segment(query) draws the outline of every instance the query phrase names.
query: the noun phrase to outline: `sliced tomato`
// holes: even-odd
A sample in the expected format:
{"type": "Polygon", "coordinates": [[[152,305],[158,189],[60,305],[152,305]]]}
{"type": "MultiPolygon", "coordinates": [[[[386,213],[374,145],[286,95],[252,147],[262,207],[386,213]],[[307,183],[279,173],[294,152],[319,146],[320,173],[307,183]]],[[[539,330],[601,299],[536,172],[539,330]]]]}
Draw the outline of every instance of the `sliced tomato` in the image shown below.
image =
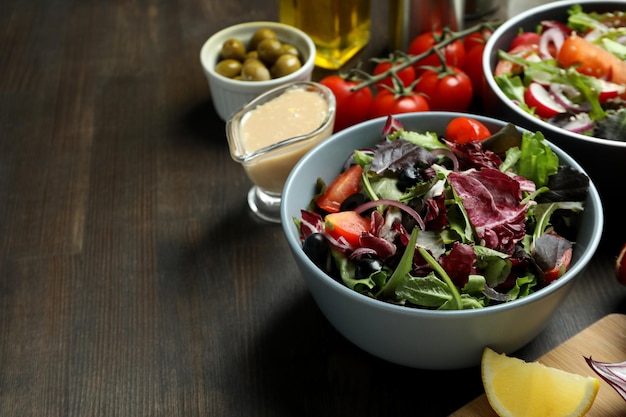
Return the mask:
{"type": "Polygon", "coordinates": [[[546,283],[549,283],[557,279],[563,275],[568,269],[571,262],[572,254],[572,248],[567,249],[558,260],[557,264],[552,268],[546,271],[544,271],[544,275],[546,283]]]}
{"type": "Polygon", "coordinates": [[[317,206],[329,213],[334,213],[339,211],[342,202],[349,196],[358,192],[360,184],[360,180],[363,169],[357,164],[355,164],[337,176],[317,201],[317,206]]]}
{"type": "Polygon", "coordinates": [[[481,141],[491,136],[492,135],[489,129],[483,124],[476,119],[465,117],[457,117],[449,123],[446,129],[445,136],[446,140],[459,144],[463,144],[475,141],[481,141]]]}
{"type": "Polygon", "coordinates": [[[603,79],[619,84],[626,85],[626,62],[599,46],[592,43],[580,36],[573,35],[566,38],[558,53],[557,58],[558,63],[564,68],[575,66],[577,71],[583,74],[603,79]]]}
{"type": "Polygon", "coordinates": [[[370,221],[366,218],[354,211],[343,211],[326,215],[324,222],[325,231],[331,236],[337,240],[341,237],[345,238],[348,243],[354,246],[357,246],[361,235],[369,230],[370,221]]]}
{"type": "MultiPolygon", "coordinates": [[[[511,49],[508,53],[511,55],[516,55],[522,58],[527,59],[532,55],[536,56],[539,61],[539,48],[538,44],[524,44],[511,49]]],[[[497,64],[494,72],[496,76],[504,74],[515,74],[519,73],[522,69],[522,67],[510,61],[504,59],[500,59],[497,64]]]]}

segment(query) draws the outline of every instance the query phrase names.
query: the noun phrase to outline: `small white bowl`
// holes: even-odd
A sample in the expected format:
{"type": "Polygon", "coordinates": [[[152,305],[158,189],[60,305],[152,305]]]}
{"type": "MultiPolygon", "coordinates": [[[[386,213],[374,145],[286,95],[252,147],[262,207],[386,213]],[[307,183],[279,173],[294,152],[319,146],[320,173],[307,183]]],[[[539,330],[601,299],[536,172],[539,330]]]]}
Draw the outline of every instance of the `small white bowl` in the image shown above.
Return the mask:
{"type": "Polygon", "coordinates": [[[310,81],[314,65],[316,50],[315,46],[310,37],[300,30],[292,26],[270,21],[258,21],[243,23],[228,27],[214,34],[204,43],[200,53],[200,61],[207,78],[214,106],[216,111],[222,120],[227,121],[234,112],[263,92],[292,81],[310,81]],[[240,40],[247,45],[253,34],[260,28],[268,28],[274,31],[280,41],[291,44],[297,48],[301,55],[302,66],[297,71],[282,77],[264,81],[244,81],[227,78],[215,72],[215,67],[219,60],[220,51],[223,43],[227,40],[232,38],[240,40]]]}

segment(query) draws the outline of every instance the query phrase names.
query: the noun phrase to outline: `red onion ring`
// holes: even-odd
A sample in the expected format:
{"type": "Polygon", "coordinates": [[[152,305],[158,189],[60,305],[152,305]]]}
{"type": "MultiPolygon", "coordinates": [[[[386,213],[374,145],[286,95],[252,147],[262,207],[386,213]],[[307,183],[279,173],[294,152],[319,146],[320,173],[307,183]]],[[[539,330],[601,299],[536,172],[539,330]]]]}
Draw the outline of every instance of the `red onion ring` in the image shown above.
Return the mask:
{"type": "Polygon", "coordinates": [[[381,205],[385,205],[394,206],[399,208],[404,211],[416,220],[421,230],[425,230],[425,225],[423,220],[419,214],[412,208],[406,204],[398,201],[387,199],[381,199],[367,202],[362,204],[354,209],[359,214],[367,210],[381,205]]]}
{"type": "Polygon", "coordinates": [[[547,30],[543,32],[540,38],[539,43],[539,51],[543,59],[548,59],[555,58],[560,50],[565,40],[565,36],[560,28],[556,27],[552,27],[547,30]],[[549,48],[550,44],[555,46],[555,54],[554,56],[550,53],[549,48]]]}

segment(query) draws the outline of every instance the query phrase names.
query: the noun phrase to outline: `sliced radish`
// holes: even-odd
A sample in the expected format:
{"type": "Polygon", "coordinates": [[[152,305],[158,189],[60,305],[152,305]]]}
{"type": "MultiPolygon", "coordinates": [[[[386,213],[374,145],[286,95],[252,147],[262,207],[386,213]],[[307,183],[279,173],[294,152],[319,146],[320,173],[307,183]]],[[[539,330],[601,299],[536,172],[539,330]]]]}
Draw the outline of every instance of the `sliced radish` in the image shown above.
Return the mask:
{"type": "Polygon", "coordinates": [[[535,108],[535,112],[538,116],[546,119],[554,116],[557,114],[566,112],[566,109],[552,98],[547,90],[540,83],[532,82],[526,90],[524,96],[525,103],[530,108],[535,108]]]}
{"type": "Polygon", "coordinates": [[[599,94],[599,101],[604,102],[608,100],[626,94],[626,86],[608,81],[604,80],[599,80],[602,86],[602,88],[599,94]]]}

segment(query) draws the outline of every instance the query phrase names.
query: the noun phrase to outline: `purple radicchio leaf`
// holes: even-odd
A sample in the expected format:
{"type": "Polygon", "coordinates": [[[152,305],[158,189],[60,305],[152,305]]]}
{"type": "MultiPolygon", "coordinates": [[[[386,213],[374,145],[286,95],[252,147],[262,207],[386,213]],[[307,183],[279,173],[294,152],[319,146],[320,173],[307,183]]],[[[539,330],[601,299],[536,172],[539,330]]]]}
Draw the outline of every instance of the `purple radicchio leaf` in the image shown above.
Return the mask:
{"type": "Polygon", "coordinates": [[[472,246],[455,242],[452,247],[448,255],[445,255],[440,258],[439,262],[455,284],[460,287],[462,287],[469,281],[469,275],[476,272],[475,264],[477,257],[472,246]]]}
{"type": "Polygon", "coordinates": [[[519,182],[496,169],[486,168],[479,171],[472,170],[459,173],[453,172],[449,174],[448,180],[458,195],[463,201],[463,205],[480,241],[481,245],[509,254],[513,252],[515,244],[524,238],[525,232],[525,227],[527,204],[521,204],[522,196],[519,182]]]}

